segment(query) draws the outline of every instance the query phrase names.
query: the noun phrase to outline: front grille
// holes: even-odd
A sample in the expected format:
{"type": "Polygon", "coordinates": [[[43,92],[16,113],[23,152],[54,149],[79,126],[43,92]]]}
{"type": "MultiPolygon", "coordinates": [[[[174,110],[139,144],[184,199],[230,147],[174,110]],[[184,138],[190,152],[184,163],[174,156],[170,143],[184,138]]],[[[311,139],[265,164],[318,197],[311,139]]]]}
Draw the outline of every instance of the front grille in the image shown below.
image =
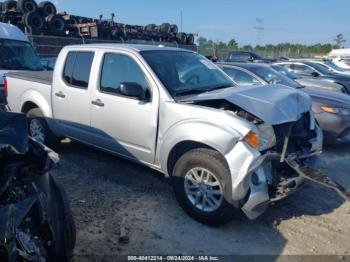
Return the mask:
{"type": "Polygon", "coordinates": [[[275,150],[280,153],[284,150],[283,149],[286,137],[289,137],[287,152],[287,156],[290,153],[298,153],[311,150],[311,145],[308,141],[316,136],[315,131],[310,130],[311,122],[310,113],[305,113],[298,121],[274,126],[275,133],[277,142],[275,150]]]}

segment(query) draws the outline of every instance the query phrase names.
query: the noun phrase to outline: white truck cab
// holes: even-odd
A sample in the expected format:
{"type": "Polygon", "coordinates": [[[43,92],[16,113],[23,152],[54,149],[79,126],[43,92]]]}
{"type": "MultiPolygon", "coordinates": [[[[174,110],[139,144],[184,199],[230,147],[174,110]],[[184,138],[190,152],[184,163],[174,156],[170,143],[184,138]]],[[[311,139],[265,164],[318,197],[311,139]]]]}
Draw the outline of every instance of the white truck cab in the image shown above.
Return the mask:
{"type": "Polygon", "coordinates": [[[0,101],[2,104],[5,102],[4,81],[4,75],[10,71],[14,71],[27,70],[34,71],[43,70],[40,60],[33,47],[30,42],[26,36],[19,28],[15,26],[10,24],[0,23],[0,101]]]}

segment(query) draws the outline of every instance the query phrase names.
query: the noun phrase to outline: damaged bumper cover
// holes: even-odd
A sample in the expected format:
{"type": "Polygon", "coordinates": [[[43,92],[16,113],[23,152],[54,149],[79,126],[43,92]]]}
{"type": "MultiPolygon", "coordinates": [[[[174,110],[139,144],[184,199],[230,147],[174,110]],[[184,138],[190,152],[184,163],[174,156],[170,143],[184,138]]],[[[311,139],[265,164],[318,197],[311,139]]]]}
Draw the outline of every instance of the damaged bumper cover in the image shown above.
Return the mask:
{"type": "Polygon", "coordinates": [[[265,212],[270,203],[277,201],[286,197],[293,193],[302,185],[305,180],[310,180],[333,189],[341,195],[345,199],[349,200],[349,192],[314,168],[312,163],[308,159],[321,153],[323,136],[321,131],[316,126],[316,137],[309,141],[311,148],[310,153],[296,154],[289,154],[285,157],[283,153],[269,152],[263,154],[252,148],[244,141],[239,142],[226,156],[227,161],[231,172],[232,192],[232,199],[229,201],[234,205],[240,207],[249,219],[255,219],[265,212]],[[276,163],[284,166],[282,172],[289,168],[289,173],[285,175],[276,174],[279,172],[273,163],[276,163]],[[278,176],[278,181],[275,180],[278,176]],[[271,190],[273,187],[273,194],[271,190]]]}

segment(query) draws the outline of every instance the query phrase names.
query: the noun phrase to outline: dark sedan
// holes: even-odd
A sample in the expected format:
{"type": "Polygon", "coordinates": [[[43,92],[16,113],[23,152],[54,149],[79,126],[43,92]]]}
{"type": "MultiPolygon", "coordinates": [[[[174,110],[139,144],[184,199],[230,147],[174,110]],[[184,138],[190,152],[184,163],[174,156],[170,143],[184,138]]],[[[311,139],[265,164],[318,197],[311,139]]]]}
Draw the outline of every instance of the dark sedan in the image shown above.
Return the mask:
{"type": "Polygon", "coordinates": [[[350,94],[350,76],[348,75],[336,73],[332,71],[326,66],[316,62],[310,61],[295,61],[290,62],[281,62],[276,64],[282,66],[291,71],[299,76],[303,77],[307,76],[308,77],[313,77],[327,81],[339,84],[345,88],[347,93],[350,94]]]}
{"type": "Polygon", "coordinates": [[[232,63],[218,64],[238,85],[244,86],[274,84],[281,84],[298,89],[310,95],[313,101],[313,111],[317,120],[325,135],[325,143],[327,144],[350,143],[350,96],[316,88],[304,87],[298,83],[273,69],[270,65],[262,64],[232,63]]]}

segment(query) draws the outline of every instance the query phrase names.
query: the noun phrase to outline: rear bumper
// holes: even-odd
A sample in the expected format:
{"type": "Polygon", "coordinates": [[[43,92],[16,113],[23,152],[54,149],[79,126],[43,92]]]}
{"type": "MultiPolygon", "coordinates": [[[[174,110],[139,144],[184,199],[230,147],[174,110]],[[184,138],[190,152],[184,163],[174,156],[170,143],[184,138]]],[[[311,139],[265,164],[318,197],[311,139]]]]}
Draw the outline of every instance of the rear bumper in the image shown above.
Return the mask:
{"type": "Polygon", "coordinates": [[[350,116],[345,116],[328,113],[319,113],[321,114],[316,114],[315,117],[317,120],[320,126],[323,130],[324,131],[325,143],[328,144],[335,144],[350,143],[350,116]]]}

